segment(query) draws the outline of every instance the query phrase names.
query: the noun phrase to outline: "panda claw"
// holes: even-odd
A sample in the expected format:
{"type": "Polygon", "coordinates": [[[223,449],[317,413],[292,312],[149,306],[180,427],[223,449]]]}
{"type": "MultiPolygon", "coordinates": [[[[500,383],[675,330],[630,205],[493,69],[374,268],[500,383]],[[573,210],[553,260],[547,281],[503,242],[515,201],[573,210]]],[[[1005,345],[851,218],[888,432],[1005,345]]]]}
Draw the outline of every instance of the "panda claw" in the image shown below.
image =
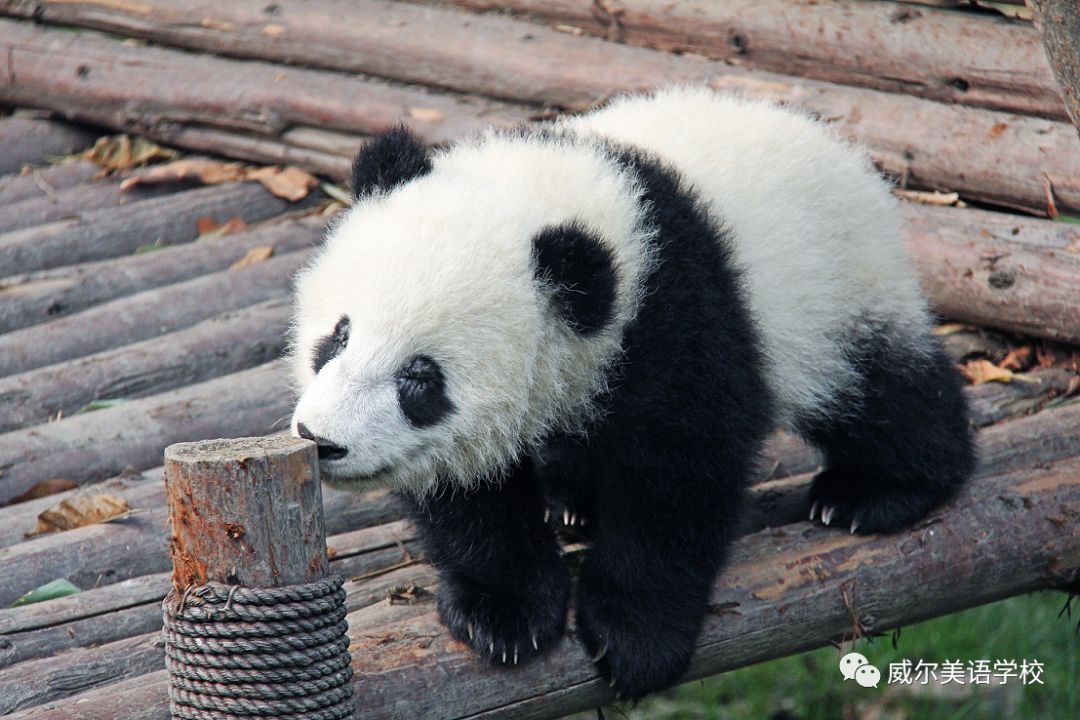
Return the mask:
{"type": "Polygon", "coordinates": [[[577,524],[577,517],[576,513],[572,513],[570,517],[570,522],[569,524],[573,526],[577,524]]]}
{"type": "Polygon", "coordinates": [[[545,509],[544,516],[544,520],[543,520],[545,524],[549,522],[551,517],[551,512],[550,507],[549,509],[545,509]]]}
{"type": "Polygon", "coordinates": [[[594,664],[599,662],[606,654],[608,650],[608,645],[606,644],[593,656],[592,661],[594,664]]]}
{"type": "Polygon", "coordinates": [[[570,514],[568,510],[564,510],[563,513],[563,524],[566,525],[570,525],[570,514]]]}
{"type": "Polygon", "coordinates": [[[614,688],[616,683],[616,678],[612,677],[609,682],[609,688],[614,688]]]}
{"type": "Polygon", "coordinates": [[[580,520],[580,526],[584,527],[586,525],[587,519],[584,517],[583,516],[580,520]]]}
{"type": "Polygon", "coordinates": [[[501,655],[501,660],[504,665],[507,661],[507,652],[504,648],[501,655]]]}
{"type": "Polygon", "coordinates": [[[494,656],[494,642],[490,640],[489,645],[489,654],[493,656],[494,656]]]}
{"type": "Polygon", "coordinates": [[[815,518],[819,507],[819,501],[814,501],[812,505],[810,511],[809,518],[812,522],[815,518]]]}
{"type": "Polygon", "coordinates": [[[518,664],[518,660],[519,656],[517,647],[515,644],[515,647],[513,655],[513,664],[516,665],[518,664]]]}
{"type": "Polygon", "coordinates": [[[537,636],[534,633],[531,638],[531,641],[534,648],[534,650],[538,651],[539,649],[537,636]]]}
{"type": "Polygon", "coordinates": [[[475,640],[475,633],[473,624],[470,621],[467,626],[467,630],[470,640],[475,640]]]}
{"type": "Polygon", "coordinates": [[[835,510],[834,506],[829,505],[824,507],[822,513],[822,521],[826,526],[830,525],[834,514],[835,510]]]}
{"type": "Polygon", "coordinates": [[[859,522],[857,520],[853,520],[850,529],[851,534],[855,534],[858,529],[860,526],[859,522]]]}

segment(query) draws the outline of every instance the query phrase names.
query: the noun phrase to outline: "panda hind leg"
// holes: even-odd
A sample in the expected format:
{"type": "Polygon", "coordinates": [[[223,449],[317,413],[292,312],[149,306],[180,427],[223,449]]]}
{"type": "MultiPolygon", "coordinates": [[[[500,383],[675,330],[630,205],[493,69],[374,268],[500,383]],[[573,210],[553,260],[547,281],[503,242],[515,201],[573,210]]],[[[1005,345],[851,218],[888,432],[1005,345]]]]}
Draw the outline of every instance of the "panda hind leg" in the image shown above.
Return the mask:
{"type": "Polygon", "coordinates": [[[825,468],[813,479],[810,491],[810,518],[831,525],[848,526],[852,532],[892,532],[913,525],[952,496],[974,470],[975,460],[974,441],[959,375],[935,339],[923,336],[907,344],[878,334],[859,343],[854,363],[861,375],[860,391],[841,401],[833,417],[797,423],[803,435],[825,454],[825,468]]]}

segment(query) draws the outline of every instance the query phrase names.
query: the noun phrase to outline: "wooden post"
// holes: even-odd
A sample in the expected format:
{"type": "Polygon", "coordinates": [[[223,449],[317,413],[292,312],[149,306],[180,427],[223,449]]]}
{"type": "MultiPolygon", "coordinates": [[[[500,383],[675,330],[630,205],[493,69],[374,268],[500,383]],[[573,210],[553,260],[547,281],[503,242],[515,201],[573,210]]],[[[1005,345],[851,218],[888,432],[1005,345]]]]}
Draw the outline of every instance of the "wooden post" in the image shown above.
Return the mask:
{"type": "Polygon", "coordinates": [[[178,592],[213,581],[256,588],[309,583],[324,577],[328,571],[322,503],[315,443],[297,438],[282,436],[178,443],[165,450],[165,477],[172,534],[170,544],[173,567],[173,584],[178,592]]]}
{"type": "Polygon", "coordinates": [[[1034,10],[1034,22],[1040,33],[1045,51],[1062,94],[1070,117],[1080,134],[1080,8],[1074,0],[1029,0],[1028,5],[1034,10]]]}

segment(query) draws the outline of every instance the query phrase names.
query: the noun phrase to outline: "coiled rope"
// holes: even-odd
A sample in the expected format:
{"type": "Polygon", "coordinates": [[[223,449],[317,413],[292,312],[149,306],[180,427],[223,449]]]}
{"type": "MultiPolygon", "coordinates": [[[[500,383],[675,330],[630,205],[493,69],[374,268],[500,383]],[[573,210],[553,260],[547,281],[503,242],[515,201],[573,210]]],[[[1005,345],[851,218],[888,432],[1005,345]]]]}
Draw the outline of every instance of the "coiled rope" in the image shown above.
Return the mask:
{"type": "Polygon", "coordinates": [[[226,720],[239,717],[281,718],[287,720],[340,720],[354,717],[352,670],[347,646],[343,580],[337,575],[307,584],[268,588],[250,588],[211,583],[178,593],[173,589],[163,602],[166,662],[170,677],[171,717],[186,720],[226,720]]]}

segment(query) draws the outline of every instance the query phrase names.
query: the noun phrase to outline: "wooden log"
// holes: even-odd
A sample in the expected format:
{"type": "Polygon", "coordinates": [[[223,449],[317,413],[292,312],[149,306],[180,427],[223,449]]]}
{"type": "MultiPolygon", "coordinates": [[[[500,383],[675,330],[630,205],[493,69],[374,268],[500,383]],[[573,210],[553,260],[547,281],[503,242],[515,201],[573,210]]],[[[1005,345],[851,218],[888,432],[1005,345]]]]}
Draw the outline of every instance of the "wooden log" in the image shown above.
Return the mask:
{"type": "Polygon", "coordinates": [[[166,446],[178,441],[214,437],[252,435],[272,430],[275,424],[287,418],[291,408],[291,399],[280,363],[272,362],[255,368],[147,398],[137,399],[121,405],[67,418],[60,421],[0,435],[0,503],[6,503],[45,478],[65,478],[82,485],[111,477],[129,467],[138,470],[155,466],[166,446]]]}
{"type": "Polygon", "coordinates": [[[0,335],[0,375],[19,373],[114,348],[187,327],[219,314],[269,300],[282,298],[287,294],[291,276],[308,257],[304,251],[289,253],[241,268],[225,270],[155,289],[148,290],[107,302],[55,320],[0,335]]]}
{"type": "MultiPolygon", "coordinates": [[[[508,10],[621,42],[669,51],[696,54],[775,72],[919,96],[943,102],[965,104],[1067,120],[1064,107],[1034,30],[1001,17],[969,15],[929,8],[913,8],[901,2],[862,2],[847,0],[810,4],[786,0],[699,0],[677,3],[655,0],[603,5],[571,0],[452,0],[453,4],[474,10],[508,10]]],[[[67,12],[58,12],[69,20],[83,14],[57,1],[67,12]]]]}
{"type": "MultiPolygon", "coordinates": [[[[51,656],[77,648],[96,646],[151,632],[157,632],[161,623],[160,604],[172,584],[170,571],[140,576],[56,600],[13,609],[0,609],[0,668],[51,656]]],[[[415,541],[412,526],[404,521],[397,522],[329,537],[328,546],[336,551],[329,559],[331,571],[347,577],[371,574],[370,578],[347,582],[346,609],[351,612],[383,599],[386,595],[386,580],[379,579],[392,573],[388,568],[404,564],[405,557],[417,557],[420,550],[415,541]]],[[[0,712],[16,709],[0,701],[0,712]]],[[[0,697],[7,695],[0,678],[0,697]]],[[[393,582],[401,582],[401,575],[394,575],[393,582]]]]}
{"type": "MultiPolygon", "coordinates": [[[[751,534],[736,542],[729,565],[713,588],[714,614],[707,616],[686,681],[812,648],[851,636],[854,625],[867,635],[1033,590],[1066,586],[1080,579],[1080,556],[1075,552],[1080,525],[1069,520],[1080,516],[1080,459],[1074,458],[1048,466],[1019,470],[972,483],[927,522],[904,532],[879,536],[857,536],[804,521],[751,534]]],[[[357,709],[361,716],[396,718],[554,718],[612,701],[611,692],[573,637],[536,662],[498,673],[446,633],[429,602],[413,605],[374,604],[349,615],[357,688],[357,709]]],[[[112,717],[119,696],[135,718],[167,718],[167,698],[159,674],[145,676],[140,686],[124,685],[120,696],[106,687],[22,712],[16,718],[70,718],[85,720],[112,717]]]]}
{"type": "Polygon", "coordinates": [[[978,427],[983,427],[1008,419],[1036,413],[1043,409],[1048,403],[1065,395],[1075,381],[1076,374],[1061,368],[1038,368],[1024,375],[1035,382],[1016,381],[1006,384],[993,382],[970,388],[968,393],[972,424],[978,427]]]}
{"type": "Polygon", "coordinates": [[[39,165],[47,163],[51,158],[69,155],[92,145],[97,134],[85,128],[75,126],[61,121],[15,115],[0,119],[0,174],[19,172],[24,165],[39,165]]]}
{"type": "MultiPolygon", "coordinates": [[[[396,4],[386,12],[417,14],[398,32],[384,29],[375,34],[321,51],[307,43],[293,46],[280,39],[272,47],[313,54],[383,58],[382,64],[399,70],[391,77],[440,84],[487,96],[535,101],[544,93],[545,101],[573,108],[587,107],[616,93],[676,82],[707,82],[719,88],[804,107],[835,125],[840,132],[868,146],[879,163],[915,186],[961,191],[966,197],[1045,213],[1048,179],[1061,210],[1080,210],[1080,152],[1069,124],[962,106],[952,106],[917,98],[770,73],[746,71],[720,62],[670,54],[563,33],[531,24],[501,19],[497,25],[469,15],[418,14],[407,4],[396,4]]],[[[34,53],[33,76],[40,87],[63,84],[66,93],[39,100],[69,107],[92,108],[97,121],[113,127],[128,121],[109,114],[103,90],[67,81],[80,63],[91,67],[102,39],[80,36],[53,41],[64,48],[63,54],[41,56],[52,35],[44,29],[29,37],[24,25],[13,23],[20,53],[34,53]]],[[[434,135],[420,118],[457,118],[457,129],[469,132],[484,121],[506,122],[528,118],[528,111],[476,113],[471,105],[460,109],[432,103],[429,112],[414,99],[394,107],[412,107],[412,123],[430,139],[445,140],[456,136],[452,131],[434,135]]],[[[349,110],[337,107],[322,120],[309,116],[295,119],[296,124],[365,133],[386,127],[384,122],[348,121],[349,110]]],[[[223,85],[232,67],[259,64],[184,55],[189,63],[219,64],[202,83],[213,88],[223,85]]],[[[164,80],[145,87],[133,81],[118,85],[139,96],[139,106],[160,107],[164,80]]],[[[178,126],[194,122],[212,125],[213,120],[187,112],[182,96],[172,108],[178,126]]],[[[158,69],[153,59],[173,51],[137,48],[143,66],[158,69]]],[[[218,113],[238,115],[234,93],[224,93],[218,113]]],[[[320,106],[346,95],[333,95],[332,84],[325,84],[325,97],[309,101],[320,106]]],[[[0,98],[10,91],[29,103],[31,96],[18,81],[15,90],[0,89],[0,98]]],[[[214,7],[190,25],[214,25],[214,7]]],[[[305,4],[294,25],[303,28],[312,6],[305,4]]],[[[335,38],[352,25],[335,16],[335,38]]],[[[287,79],[299,71],[266,64],[287,79]]],[[[238,41],[232,34],[216,36],[222,45],[238,41]]],[[[263,24],[286,28],[281,38],[291,31],[272,19],[263,24]]]]}
{"type": "Polygon", "coordinates": [[[57,109],[70,116],[141,133],[160,125],[198,125],[274,136],[297,124],[360,133],[379,131],[405,119],[429,141],[437,142],[464,135],[487,123],[514,125],[528,118],[529,111],[500,102],[428,92],[328,72],[308,70],[264,63],[228,60],[155,47],[132,47],[95,33],[65,33],[33,26],[4,19],[0,24],[0,102],[57,109]]]}
{"type": "MultiPolygon", "coordinates": [[[[1080,342],[1080,255],[1067,246],[1044,245],[1028,242],[1022,229],[1013,234],[1012,228],[1030,227],[1027,222],[1017,219],[1011,223],[998,214],[948,208],[923,207],[917,212],[905,212],[908,246],[935,309],[946,317],[1076,344],[1080,342]]],[[[1062,225],[1060,240],[1080,238],[1074,226],[1062,225]]],[[[1050,235],[1040,235],[1041,242],[1050,242],[1050,235]]]]}
{"type": "Polygon", "coordinates": [[[121,190],[119,182],[96,181],[59,190],[47,195],[38,196],[0,206],[0,234],[61,220],[79,218],[83,213],[117,207],[144,200],[171,194],[182,188],[175,184],[166,184],[139,186],[128,191],[121,190]]]}
{"type": "Polygon", "coordinates": [[[74,218],[0,234],[0,264],[5,275],[10,275],[130,254],[144,246],[179,244],[195,240],[199,234],[196,221],[207,216],[222,224],[235,215],[251,223],[285,212],[291,207],[289,202],[275,196],[258,183],[246,182],[227,185],[200,188],[118,207],[111,207],[89,210],[74,218]]]}
{"type": "Polygon", "coordinates": [[[171,534],[169,542],[174,590],[180,592],[212,582],[261,588],[313,583],[329,575],[316,446],[312,441],[290,436],[206,440],[177,443],[165,448],[164,472],[171,534]]]}
{"type": "Polygon", "coordinates": [[[1080,134],[1080,8],[1071,0],[1031,0],[1029,6],[1034,10],[1034,23],[1037,28],[1058,85],[1065,100],[1066,109],[1074,125],[1080,134]]]}
{"type": "Polygon", "coordinates": [[[32,325],[72,313],[105,301],[227,269],[254,247],[270,246],[275,256],[312,247],[319,241],[324,227],[324,217],[276,219],[235,234],[167,247],[151,252],[53,269],[0,280],[0,333],[32,325]]]}
{"type": "MultiPolygon", "coordinates": [[[[456,4],[474,10],[510,10],[632,44],[691,53],[782,73],[996,109],[1064,119],[1068,118],[1034,30],[999,18],[915,9],[893,2],[838,2],[810,5],[784,0],[673,3],[655,0],[618,5],[614,16],[601,5],[575,0],[454,0],[456,4]]],[[[537,77],[535,54],[519,51],[551,30],[530,27],[502,15],[467,15],[440,7],[375,0],[281,1],[270,18],[259,0],[213,3],[202,0],[150,0],[135,6],[114,3],[47,0],[30,5],[14,0],[0,0],[0,13],[52,23],[85,27],[211,53],[354,72],[468,91],[479,79],[498,83],[498,74],[537,77]]],[[[568,89],[526,82],[505,97],[547,104],[568,89]]],[[[568,59],[544,53],[544,65],[568,63],[568,59]]],[[[581,44],[564,32],[563,44],[581,44]]],[[[592,94],[578,98],[577,105],[596,98],[592,94]]]]}
{"type": "Polygon", "coordinates": [[[0,206],[33,198],[47,197],[65,188],[90,181],[100,173],[101,169],[95,164],[86,160],[76,160],[52,166],[28,168],[27,171],[0,176],[0,206]]]}
{"type": "Polygon", "coordinates": [[[70,416],[95,400],[129,400],[155,394],[240,371],[277,359],[285,348],[291,305],[285,297],[220,315],[187,328],[105,352],[79,358],[0,379],[0,402],[5,403],[5,413],[0,419],[0,433],[47,422],[52,418],[70,416]]]}

